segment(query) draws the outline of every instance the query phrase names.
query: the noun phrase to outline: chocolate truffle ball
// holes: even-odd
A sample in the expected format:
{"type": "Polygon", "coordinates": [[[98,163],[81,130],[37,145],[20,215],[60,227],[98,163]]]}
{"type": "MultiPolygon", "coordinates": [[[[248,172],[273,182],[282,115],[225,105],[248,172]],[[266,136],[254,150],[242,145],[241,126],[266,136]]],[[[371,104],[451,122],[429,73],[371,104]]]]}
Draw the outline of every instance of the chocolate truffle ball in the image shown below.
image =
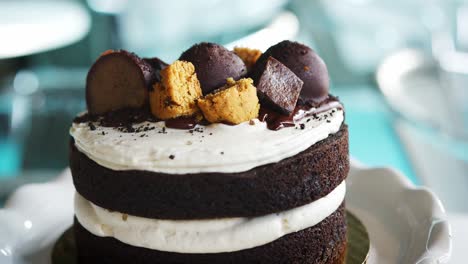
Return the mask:
{"type": "Polygon", "coordinates": [[[256,85],[264,69],[267,61],[270,55],[282,63],[298,76],[304,83],[299,98],[303,103],[314,104],[318,103],[327,98],[329,90],[329,79],[327,67],[322,59],[310,48],[300,43],[287,40],[285,40],[269,48],[257,61],[252,73],[252,77],[255,81],[256,85]]]}
{"type": "Polygon", "coordinates": [[[179,60],[188,61],[193,64],[202,88],[203,94],[205,95],[226,84],[226,79],[231,77],[235,80],[242,78],[247,72],[246,67],[242,59],[233,52],[217,44],[203,42],[193,46],[187,50],[180,56],[179,60]]]}
{"type": "Polygon", "coordinates": [[[146,62],[133,53],[123,50],[105,52],[93,65],[88,73],[86,83],[86,100],[89,113],[94,114],[102,114],[111,111],[126,108],[141,108],[148,104],[148,90],[152,83],[154,74],[151,65],[146,62]]]}

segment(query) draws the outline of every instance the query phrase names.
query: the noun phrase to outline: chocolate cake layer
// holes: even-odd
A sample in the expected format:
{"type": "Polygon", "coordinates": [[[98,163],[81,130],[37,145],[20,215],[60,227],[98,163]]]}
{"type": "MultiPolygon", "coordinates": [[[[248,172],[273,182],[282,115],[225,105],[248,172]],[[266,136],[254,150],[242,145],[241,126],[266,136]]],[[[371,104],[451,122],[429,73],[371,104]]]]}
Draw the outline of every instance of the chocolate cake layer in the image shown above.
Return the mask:
{"type": "Polygon", "coordinates": [[[141,264],[150,263],[177,263],[181,264],[186,263],[266,263],[270,264],[283,263],[296,263],[305,264],[309,263],[320,264],[340,264],[344,263],[346,244],[346,232],[344,202],[335,212],[316,225],[298,232],[290,234],[265,245],[249,249],[234,252],[207,254],[187,254],[159,251],[127,245],[113,238],[106,238],[95,236],[89,232],[75,220],[74,229],[76,240],[78,264],[89,263],[137,263],[141,264]]]}
{"type": "Polygon", "coordinates": [[[163,219],[201,219],[231,217],[249,217],[270,214],[305,205],[326,195],[336,188],[346,178],[349,168],[348,145],[348,132],[346,124],[342,126],[338,132],[298,154],[277,163],[260,166],[245,172],[233,173],[168,174],[134,170],[116,171],[100,166],[78,150],[71,141],[70,166],[76,190],[86,199],[99,206],[107,209],[141,217],[163,219]]]}

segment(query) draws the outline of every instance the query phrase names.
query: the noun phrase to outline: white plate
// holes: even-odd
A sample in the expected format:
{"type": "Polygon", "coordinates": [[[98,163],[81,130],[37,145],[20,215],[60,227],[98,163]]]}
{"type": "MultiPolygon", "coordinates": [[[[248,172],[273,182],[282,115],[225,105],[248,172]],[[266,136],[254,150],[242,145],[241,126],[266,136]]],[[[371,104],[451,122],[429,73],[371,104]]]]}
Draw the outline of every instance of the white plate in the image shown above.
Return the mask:
{"type": "MultiPolygon", "coordinates": [[[[366,168],[352,161],[352,167],[347,182],[348,187],[347,200],[347,206],[349,210],[357,215],[368,229],[371,241],[371,249],[369,263],[447,263],[451,253],[451,230],[443,207],[439,199],[429,190],[425,188],[416,188],[403,176],[392,169],[384,168],[366,168]]],[[[34,263],[49,263],[49,258],[52,245],[61,233],[71,225],[73,216],[72,202],[74,189],[68,168],[55,180],[49,183],[26,185],[18,189],[8,200],[4,209],[0,211],[0,263],[5,264],[34,263]]]]}
{"type": "Polygon", "coordinates": [[[91,18],[85,6],[75,1],[51,0],[43,0],[39,1],[35,0],[2,0],[0,3],[0,36],[2,36],[0,43],[0,59],[6,59],[16,57],[29,55],[62,47],[76,42],[82,39],[89,32],[91,25],[91,18]]]}

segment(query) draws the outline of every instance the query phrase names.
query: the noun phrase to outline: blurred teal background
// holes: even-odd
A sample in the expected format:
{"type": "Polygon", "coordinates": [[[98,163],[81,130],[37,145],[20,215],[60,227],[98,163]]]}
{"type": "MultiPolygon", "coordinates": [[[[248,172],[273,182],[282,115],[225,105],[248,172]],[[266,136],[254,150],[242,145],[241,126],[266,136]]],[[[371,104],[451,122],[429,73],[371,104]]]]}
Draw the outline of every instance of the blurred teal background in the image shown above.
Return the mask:
{"type": "Polygon", "coordinates": [[[397,168],[407,176],[413,183],[420,184],[420,181],[414,172],[408,157],[400,140],[393,128],[392,121],[394,117],[383,99],[373,86],[361,85],[352,85],[348,86],[338,87],[334,90],[344,103],[346,108],[346,121],[350,128],[350,152],[352,157],[368,166],[384,166],[397,168]]]}
{"type": "Polygon", "coordinates": [[[468,97],[467,60],[462,60],[468,51],[468,2],[459,0],[314,0],[200,1],[180,0],[176,1],[80,0],[2,0],[0,4],[0,76],[0,202],[17,186],[25,183],[47,181],[68,165],[68,129],[74,116],[85,109],[84,94],[84,83],[88,68],[103,50],[123,48],[135,52],[142,57],[157,56],[167,61],[175,60],[181,52],[196,42],[209,41],[231,46],[246,43],[253,47],[265,48],[285,38],[297,40],[313,47],[326,60],[332,81],[331,91],[345,103],[346,119],[350,129],[350,149],[352,157],[368,166],[389,166],[397,169],[417,185],[428,185],[439,191],[453,210],[466,210],[449,194],[464,192],[468,189],[468,157],[459,153],[467,152],[468,97]],[[459,189],[441,187],[443,179],[449,175],[459,189]],[[446,109],[453,119],[439,118],[427,118],[446,109]],[[416,60],[414,56],[395,56],[405,50],[412,54],[422,54],[424,60],[416,60]],[[426,98],[428,94],[441,94],[430,99],[426,98]]]}

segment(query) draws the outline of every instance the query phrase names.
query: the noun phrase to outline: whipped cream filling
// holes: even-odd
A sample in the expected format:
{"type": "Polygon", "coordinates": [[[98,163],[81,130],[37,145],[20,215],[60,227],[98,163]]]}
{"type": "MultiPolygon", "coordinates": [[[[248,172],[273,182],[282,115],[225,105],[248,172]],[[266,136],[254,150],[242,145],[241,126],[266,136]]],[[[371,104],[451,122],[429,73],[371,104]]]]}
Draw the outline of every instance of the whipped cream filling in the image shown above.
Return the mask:
{"type": "Polygon", "coordinates": [[[70,132],[75,141],[76,148],[100,165],[115,170],[143,170],[163,173],[180,174],[210,172],[221,172],[230,173],[247,171],[255,167],[277,162],[301,152],[339,130],[344,118],[343,109],[335,108],[318,114],[314,117],[307,117],[297,121],[296,127],[287,127],[276,131],[268,130],[267,124],[256,119],[253,126],[247,122],[234,126],[222,124],[212,124],[208,126],[200,126],[193,131],[165,128],[164,122],[151,123],[146,121],[133,127],[149,126],[156,129],[134,133],[126,133],[111,127],[101,127],[96,122],[92,130],[87,123],[73,123],[70,132]]]}
{"type": "Polygon", "coordinates": [[[138,217],[110,211],[93,204],[77,193],[75,195],[75,214],[80,224],[91,233],[100,237],[112,237],[128,245],[162,251],[185,253],[214,253],[238,251],[263,245],[271,242],[285,235],[311,227],[319,223],[334,212],[344,200],[346,189],[345,180],[327,195],[309,204],[281,212],[253,218],[226,218],[202,220],[163,220],[138,217]]]}

